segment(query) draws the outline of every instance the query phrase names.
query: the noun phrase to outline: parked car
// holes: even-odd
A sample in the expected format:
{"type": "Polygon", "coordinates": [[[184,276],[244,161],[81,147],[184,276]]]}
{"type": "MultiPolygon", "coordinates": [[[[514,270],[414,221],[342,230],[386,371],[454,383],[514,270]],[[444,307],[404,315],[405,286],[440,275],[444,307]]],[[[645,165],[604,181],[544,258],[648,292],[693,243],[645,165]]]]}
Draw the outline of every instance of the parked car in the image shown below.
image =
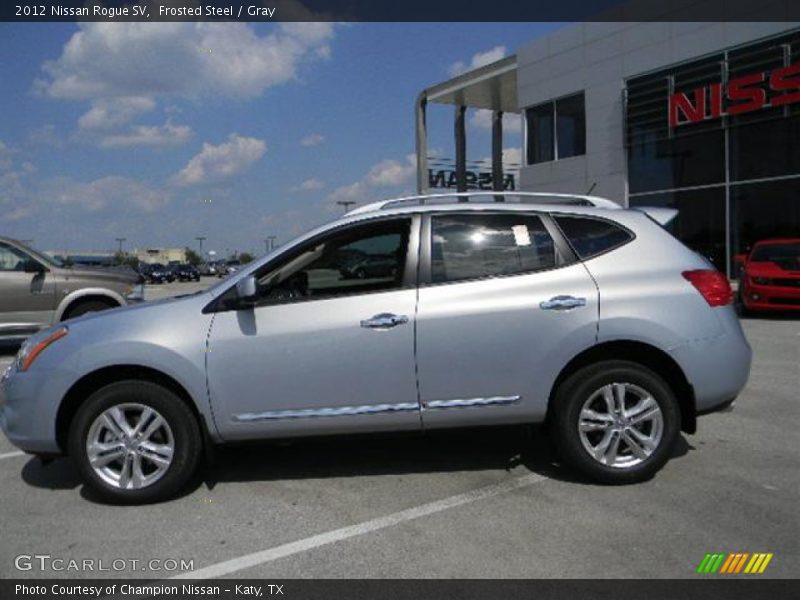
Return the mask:
{"type": "Polygon", "coordinates": [[[757,242],[741,262],[739,289],[739,298],[742,308],[747,311],[785,311],[800,310],[800,238],[766,240],[757,242]]]}
{"type": "Polygon", "coordinates": [[[170,268],[160,263],[151,263],[146,269],[145,277],[149,283],[153,284],[172,283],[175,279],[175,274],[170,268]]]}
{"type": "Polygon", "coordinates": [[[365,279],[379,277],[396,277],[398,273],[397,261],[395,257],[388,255],[370,255],[360,260],[339,267],[339,272],[343,278],[365,279]]]}
{"type": "Polygon", "coordinates": [[[204,262],[199,265],[198,270],[201,276],[215,276],[217,273],[217,264],[214,262],[204,262]]]}
{"type": "Polygon", "coordinates": [[[139,274],[130,269],[116,269],[85,267],[67,267],[60,261],[10,238],[0,237],[0,342],[17,343],[43,327],[89,313],[141,301],[144,297],[143,281],[139,274]]]}
{"type": "Polygon", "coordinates": [[[200,274],[196,267],[189,264],[181,264],[172,265],[171,271],[177,280],[182,281],[200,281],[200,274]]]}
{"type": "Polygon", "coordinates": [[[229,260],[221,263],[218,273],[218,277],[222,278],[227,276],[237,271],[241,268],[242,264],[239,260],[229,260]]]}
{"type": "Polygon", "coordinates": [[[198,294],[84,318],[40,333],[27,341],[0,383],[0,423],[12,443],[30,454],[70,454],[90,491],[107,500],[131,503],[159,500],[176,494],[195,472],[206,445],[272,438],[544,422],[553,434],[562,462],[594,480],[607,483],[635,483],[653,476],[673,454],[680,431],[695,432],[697,416],[729,407],[748,379],[752,354],[735,313],[728,279],[661,227],[678,213],[670,209],[611,209],[611,201],[582,196],[504,193],[505,202],[492,202],[497,192],[403,199],[365,206],[307,234],[198,294]],[[330,269],[345,249],[394,256],[401,277],[346,280],[330,269]]]}

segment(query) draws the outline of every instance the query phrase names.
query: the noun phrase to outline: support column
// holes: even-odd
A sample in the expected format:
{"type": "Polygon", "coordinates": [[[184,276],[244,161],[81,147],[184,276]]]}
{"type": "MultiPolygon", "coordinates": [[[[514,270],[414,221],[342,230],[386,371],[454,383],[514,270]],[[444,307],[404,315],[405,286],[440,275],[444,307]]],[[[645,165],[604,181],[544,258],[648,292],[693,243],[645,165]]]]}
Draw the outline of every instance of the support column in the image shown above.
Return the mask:
{"type": "Polygon", "coordinates": [[[466,181],[466,139],[465,124],[466,106],[457,106],[455,112],[455,161],[457,192],[467,192],[466,181]]]}
{"type": "MultiPolygon", "coordinates": [[[[503,115],[503,111],[493,111],[492,116],[492,178],[494,191],[503,191],[503,179],[504,175],[503,170],[502,154],[503,136],[503,127],[502,123],[503,115]]],[[[494,200],[500,202],[504,201],[504,197],[500,195],[496,195],[494,200]]]]}
{"type": "Polygon", "coordinates": [[[417,190],[418,194],[423,194],[427,193],[429,186],[427,147],[427,133],[426,116],[427,98],[425,92],[422,92],[418,98],[415,107],[416,137],[417,183],[417,190]]]}

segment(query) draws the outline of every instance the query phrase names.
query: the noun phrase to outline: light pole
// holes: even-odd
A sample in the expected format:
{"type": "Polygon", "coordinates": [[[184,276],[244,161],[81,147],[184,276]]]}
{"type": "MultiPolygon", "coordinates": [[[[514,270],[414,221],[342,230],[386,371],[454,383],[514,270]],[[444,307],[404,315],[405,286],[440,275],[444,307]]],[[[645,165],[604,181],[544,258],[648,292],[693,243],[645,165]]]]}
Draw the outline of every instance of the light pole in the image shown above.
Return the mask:
{"type": "Polygon", "coordinates": [[[203,252],[203,241],[207,239],[205,236],[198,236],[195,238],[199,243],[199,252],[202,258],[203,252]]]}
{"type": "Polygon", "coordinates": [[[354,201],[337,201],[336,204],[342,206],[344,209],[346,214],[349,210],[349,207],[356,204],[356,202],[354,201]]]}
{"type": "Polygon", "coordinates": [[[124,237],[118,237],[114,239],[118,242],[119,246],[118,250],[119,254],[122,254],[122,244],[128,239],[124,237]]]}

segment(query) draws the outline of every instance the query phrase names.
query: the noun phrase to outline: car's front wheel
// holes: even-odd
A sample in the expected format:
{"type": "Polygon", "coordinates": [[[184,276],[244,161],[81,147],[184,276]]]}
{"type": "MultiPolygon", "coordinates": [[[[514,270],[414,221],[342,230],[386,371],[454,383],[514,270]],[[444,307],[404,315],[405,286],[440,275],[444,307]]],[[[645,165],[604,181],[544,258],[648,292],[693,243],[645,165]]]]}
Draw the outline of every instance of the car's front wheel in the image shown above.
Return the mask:
{"type": "Polygon", "coordinates": [[[197,419],[183,401],[171,391],[154,383],[141,381],[121,381],[102,388],[96,392],[81,406],[71,424],[69,439],[69,451],[88,488],[103,500],[119,503],[144,503],[162,500],[175,495],[189,480],[197,468],[202,448],[202,439],[197,419]]]}
{"type": "Polygon", "coordinates": [[[640,482],[649,478],[667,462],[679,437],[680,427],[680,410],[673,392],[660,376],[644,366],[628,361],[605,361],[581,369],[568,378],[558,389],[555,396],[553,427],[557,447],[564,462],[592,479],[604,483],[619,484],[640,482]]]}

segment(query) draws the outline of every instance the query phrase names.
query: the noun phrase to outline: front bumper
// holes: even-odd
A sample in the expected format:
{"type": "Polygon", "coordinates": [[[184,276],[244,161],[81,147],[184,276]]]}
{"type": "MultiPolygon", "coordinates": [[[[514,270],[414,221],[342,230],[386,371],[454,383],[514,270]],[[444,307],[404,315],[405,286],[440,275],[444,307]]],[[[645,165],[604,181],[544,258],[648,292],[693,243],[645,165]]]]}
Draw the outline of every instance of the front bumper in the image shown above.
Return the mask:
{"type": "Polygon", "coordinates": [[[0,378],[0,427],[12,444],[25,452],[36,454],[62,454],[56,439],[56,412],[57,402],[52,402],[54,389],[66,380],[63,373],[55,372],[46,376],[29,377],[27,373],[20,373],[10,366],[0,378]]]}
{"type": "Polygon", "coordinates": [[[757,311],[800,311],[800,285],[791,287],[787,286],[767,285],[761,285],[748,282],[745,287],[742,294],[743,304],[747,309],[757,311]]]}

